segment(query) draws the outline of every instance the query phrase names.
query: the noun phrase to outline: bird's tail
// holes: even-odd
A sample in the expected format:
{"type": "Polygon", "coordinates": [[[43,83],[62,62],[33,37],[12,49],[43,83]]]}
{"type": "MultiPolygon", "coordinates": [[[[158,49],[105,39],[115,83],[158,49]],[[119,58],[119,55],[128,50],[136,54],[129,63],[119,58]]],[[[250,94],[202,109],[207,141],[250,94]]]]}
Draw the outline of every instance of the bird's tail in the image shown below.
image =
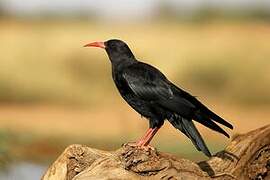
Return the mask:
{"type": "MultiPolygon", "coordinates": [[[[213,112],[201,103],[202,102],[197,101],[197,103],[199,103],[200,107],[199,105],[199,109],[195,114],[195,118],[199,119],[205,119],[203,120],[209,119],[216,122],[221,124],[231,129],[233,129],[233,126],[228,122],[213,112]]],[[[193,119],[195,120],[197,119],[193,119]]]]}
{"type": "Polygon", "coordinates": [[[169,122],[176,128],[182,132],[190,139],[197,149],[198,151],[202,151],[206,156],[211,157],[211,154],[206,145],[201,135],[200,134],[192,121],[181,117],[176,114],[169,118],[169,122]]]}
{"type": "Polygon", "coordinates": [[[222,134],[229,138],[230,136],[218,125],[213,121],[215,121],[222,124],[231,129],[233,128],[233,126],[223,119],[211,111],[207,109],[205,110],[195,112],[193,119],[198,122],[209,128],[222,134]]]}

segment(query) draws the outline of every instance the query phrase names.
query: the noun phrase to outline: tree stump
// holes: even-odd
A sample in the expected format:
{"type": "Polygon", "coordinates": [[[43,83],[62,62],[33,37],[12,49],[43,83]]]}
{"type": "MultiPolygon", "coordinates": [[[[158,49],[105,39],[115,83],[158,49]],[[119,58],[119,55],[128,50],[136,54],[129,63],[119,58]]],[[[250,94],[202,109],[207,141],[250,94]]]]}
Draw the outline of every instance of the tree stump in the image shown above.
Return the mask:
{"type": "Polygon", "coordinates": [[[223,151],[219,152],[208,160],[196,163],[189,160],[180,158],[170,154],[156,151],[151,149],[147,150],[139,149],[125,145],[121,148],[115,151],[109,152],[91,148],[83,145],[70,145],[49,168],[42,179],[45,180],[69,180],[114,179],[198,179],[202,180],[207,179],[220,179],[224,180],[241,179],[263,179],[270,180],[270,125],[258,129],[241,135],[235,136],[230,144],[223,151]]]}

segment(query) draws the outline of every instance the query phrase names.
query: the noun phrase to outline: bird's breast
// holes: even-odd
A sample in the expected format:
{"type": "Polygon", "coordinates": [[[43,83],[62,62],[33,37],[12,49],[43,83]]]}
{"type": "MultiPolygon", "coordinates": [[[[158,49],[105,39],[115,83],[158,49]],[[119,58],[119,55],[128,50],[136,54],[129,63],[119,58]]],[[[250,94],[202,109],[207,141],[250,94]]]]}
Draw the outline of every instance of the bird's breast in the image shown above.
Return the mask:
{"type": "Polygon", "coordinates": [[[116,86],[120,94],[123,96],[129,95],[133,93],[131,89],[129,87],[127,83],[121,74],[117,73],[113,73],[113,79],[116,86]]]}

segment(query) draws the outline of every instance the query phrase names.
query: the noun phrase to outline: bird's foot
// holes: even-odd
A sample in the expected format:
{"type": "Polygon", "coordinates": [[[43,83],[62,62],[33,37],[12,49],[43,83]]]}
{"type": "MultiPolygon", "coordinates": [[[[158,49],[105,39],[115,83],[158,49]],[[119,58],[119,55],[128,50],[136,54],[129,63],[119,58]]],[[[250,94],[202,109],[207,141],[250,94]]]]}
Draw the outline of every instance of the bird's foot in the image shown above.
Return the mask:
{"type": "Polygon", "coordinates": [[[129,143],[125,143],[121,146],[125,147],[128,146],[140,149],[147,151],[152,150],[157,150],[152,146],[148,145],[144,145],[139,142],[127,142],[129,143]]]}
{"type": "Polygon", "coordinates": [[[148,145],[144,146],[139,146],[139,148],[145,150],[146,151],[150,151],[150,150],[154,151],[157,149],[155,147],[148,145]]]}
{"type": "Polygon", "coordinates": [[[130,146],[131,147],[137,147],[138,145],[138,143],[136,142],[130,142],[122,144],[122,147],[130,146]]]}

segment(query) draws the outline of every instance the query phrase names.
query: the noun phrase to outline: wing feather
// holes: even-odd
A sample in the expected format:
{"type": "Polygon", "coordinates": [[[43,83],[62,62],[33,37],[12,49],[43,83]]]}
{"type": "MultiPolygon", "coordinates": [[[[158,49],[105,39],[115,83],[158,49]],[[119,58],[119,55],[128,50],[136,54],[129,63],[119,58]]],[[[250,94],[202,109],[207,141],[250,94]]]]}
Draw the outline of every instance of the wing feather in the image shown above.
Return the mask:
{"type": "Polygon", "coordinates": [[[169,110],[170,111],[178,113],[185,117],[190,118],[194,112],[195,106],[188,100],[181,96],[178,92],[174,93],[173,87],[171,84],[161,72],[151,66],[146,69],[142,68],[146,66],[135,67],[137,66],[132,66],[126,69],[123,73],[123,77],[130,88],[139,98],[153,102],[160,106],[169,110]]]}

